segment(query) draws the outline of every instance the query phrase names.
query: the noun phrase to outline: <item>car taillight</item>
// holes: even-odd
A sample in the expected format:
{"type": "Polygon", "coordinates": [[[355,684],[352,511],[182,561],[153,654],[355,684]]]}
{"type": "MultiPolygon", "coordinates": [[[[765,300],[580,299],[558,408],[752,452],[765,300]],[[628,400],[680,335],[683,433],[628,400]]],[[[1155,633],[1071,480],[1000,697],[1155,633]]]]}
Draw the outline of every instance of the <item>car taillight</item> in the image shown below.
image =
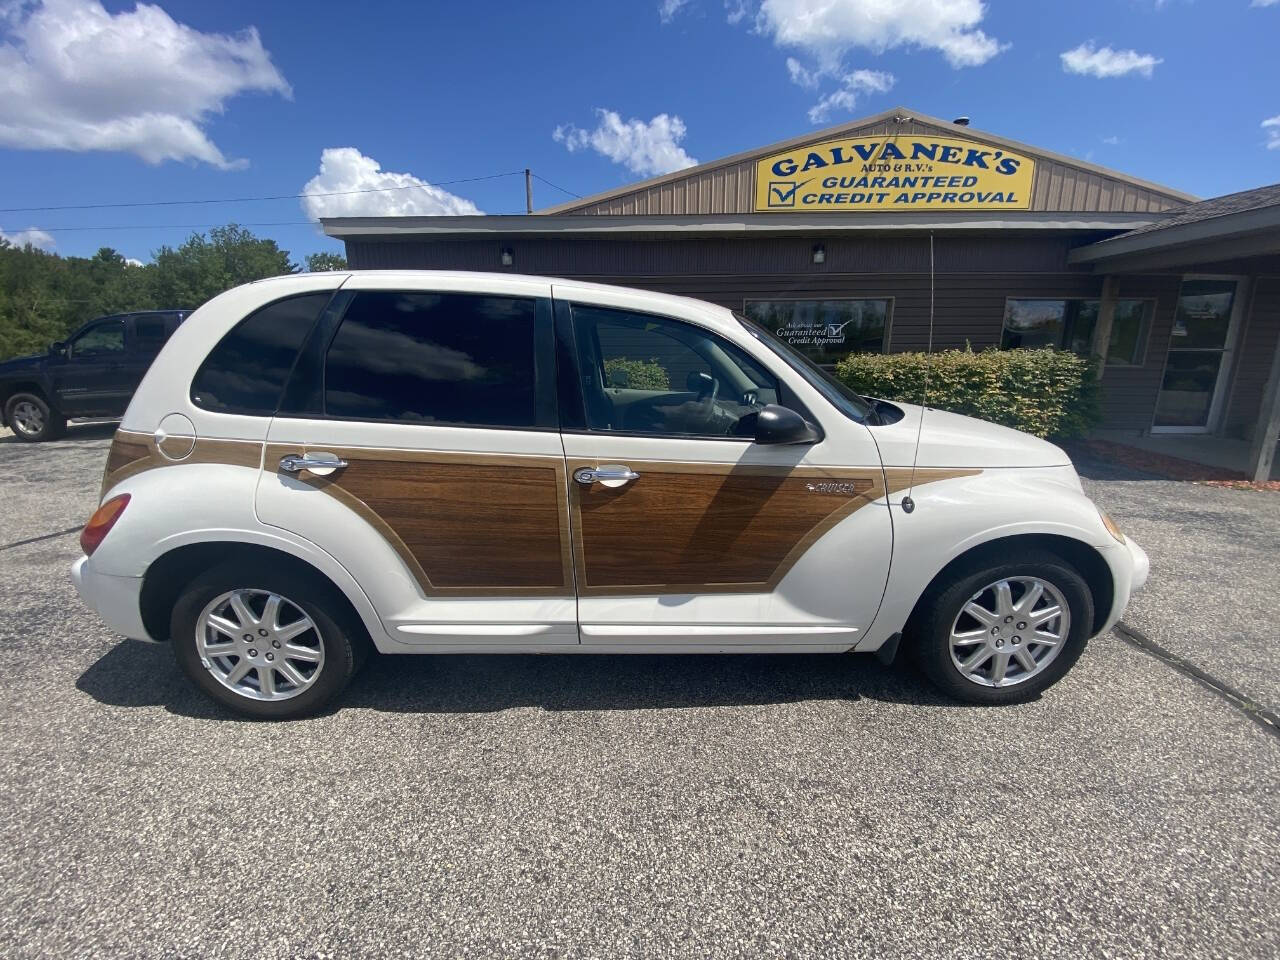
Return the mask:
{"type": "Polygon", "coordinates": [[[92,555],[123,513],[131,498],[129,494],[121,494],[103,503],[91,517],[80,536],[80,545],[85,555],[92,555]]]}

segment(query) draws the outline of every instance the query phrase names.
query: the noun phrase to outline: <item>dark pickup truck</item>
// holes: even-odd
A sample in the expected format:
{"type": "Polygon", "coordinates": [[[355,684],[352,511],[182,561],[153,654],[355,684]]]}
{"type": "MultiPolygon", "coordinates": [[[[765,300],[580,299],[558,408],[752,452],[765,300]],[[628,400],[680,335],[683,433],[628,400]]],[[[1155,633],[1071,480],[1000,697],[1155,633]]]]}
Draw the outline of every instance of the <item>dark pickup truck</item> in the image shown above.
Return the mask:
{"type": "Polygon", "coordinates": [[[96,318],[77,330],[67,341],[53,343],[45,355],[17,358],[0,362],[0,417],[19,439],[32,442],[53,439],[64,434],[68,418],[85,417],[120,418],[150,364],[174,330],[193,311],[187,310],[164,310],[132,313],[96,318]]]}

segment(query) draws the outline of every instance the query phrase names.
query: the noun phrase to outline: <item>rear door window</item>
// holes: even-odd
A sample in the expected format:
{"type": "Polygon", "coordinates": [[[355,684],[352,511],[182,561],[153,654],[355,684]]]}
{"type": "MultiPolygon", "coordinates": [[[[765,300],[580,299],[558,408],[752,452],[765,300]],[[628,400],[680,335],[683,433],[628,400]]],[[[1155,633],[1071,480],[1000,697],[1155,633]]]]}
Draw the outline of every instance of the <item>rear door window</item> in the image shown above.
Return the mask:
{"type": "Polygon", "coordinates": [[[276,412],[282,390],[303,342],[332,295],[330,291],[282,299],[261,308],[243,320],[219,342],[198,371],[192,385],[192,400],[197,406],[217,412],[269,416],[276,412]]]}
{"type": "Polygon", "coordinates": [[[455,293],[370,291],[355,294],[329,347],[324,366],[324,406],[327,417],[432,424],[516,428],[554,427],[554,411],[538,400],[551,384],[539,384],[538,352],[550,349],[550,323],[541,321],[536,299],[455,293]]]}

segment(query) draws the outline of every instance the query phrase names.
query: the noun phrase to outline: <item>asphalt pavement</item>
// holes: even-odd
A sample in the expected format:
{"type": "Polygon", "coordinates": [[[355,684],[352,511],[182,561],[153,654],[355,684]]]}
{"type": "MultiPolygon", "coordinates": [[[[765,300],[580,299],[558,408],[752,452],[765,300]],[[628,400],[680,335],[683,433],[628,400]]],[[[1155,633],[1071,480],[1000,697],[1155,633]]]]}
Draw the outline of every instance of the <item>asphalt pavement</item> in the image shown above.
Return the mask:
{"type": "MultiPolygon", "coordinates": [[[[187,687],[166,647],[119,640],[77,602],[66,571],[78,552],[74,532],[20,543],[82,524],[95,498],[110,429],[75,427],[69,440],[37,448],[0,440],[0,470],[8,509],[0,518],[0,886],[0,950],[5,956],[376,957],[1273,957],[1280,953],[1280,739],[1215,692],[1114,635],[1097,638],[1067,679],[1031,705],[991,710],[940,699],[912,669],[854,656],[683,657],[464,656],[373,659],[332,713],[305,721],[264,725],[231,718],[187,687]]],[[[1260,698],[1275,697],[1280,660],[1265,622],[1278,611],[1263,559],[1278,530],[1272,496],[1130,478],[1089,481],[1090,490],[1153,554],[1153,582],[1130,610],[1143,632],[1260,698]]]]}

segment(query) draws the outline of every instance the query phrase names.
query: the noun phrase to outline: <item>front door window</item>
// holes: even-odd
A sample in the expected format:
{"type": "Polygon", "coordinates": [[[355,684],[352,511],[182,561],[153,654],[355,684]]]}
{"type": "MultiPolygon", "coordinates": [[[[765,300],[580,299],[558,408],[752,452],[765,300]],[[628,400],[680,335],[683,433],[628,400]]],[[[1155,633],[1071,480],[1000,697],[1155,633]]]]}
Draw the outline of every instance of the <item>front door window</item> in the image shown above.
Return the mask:
{"type": "Polygon", "coordinates": [[[1226,361],[1230,348],[1237,281],[1226,279],[1187,279],[1182,285],[1172,330],[1168,357],[1155,412],[1154,428],[1191,430],[1211,428],[1219,386],[1226,372],[1226,361]]]}
{"type": "Polygon", "coordinates": [[[698,327],[655,316],[579,305],[573,309],[587,408],[587,419],[590,430],[686,437],[751,437],[754,433],[754,415],[766,405],[779,402],[777,380],[736,347],[698,327]]]}
{"type": "Polygon", "coordinates": [[[124,320],[114,320],[94,326],[75,339],[70,347],[69,354],[73,359],[80,360],[92,358],[112,358],[124,353],[124,320]]]}

